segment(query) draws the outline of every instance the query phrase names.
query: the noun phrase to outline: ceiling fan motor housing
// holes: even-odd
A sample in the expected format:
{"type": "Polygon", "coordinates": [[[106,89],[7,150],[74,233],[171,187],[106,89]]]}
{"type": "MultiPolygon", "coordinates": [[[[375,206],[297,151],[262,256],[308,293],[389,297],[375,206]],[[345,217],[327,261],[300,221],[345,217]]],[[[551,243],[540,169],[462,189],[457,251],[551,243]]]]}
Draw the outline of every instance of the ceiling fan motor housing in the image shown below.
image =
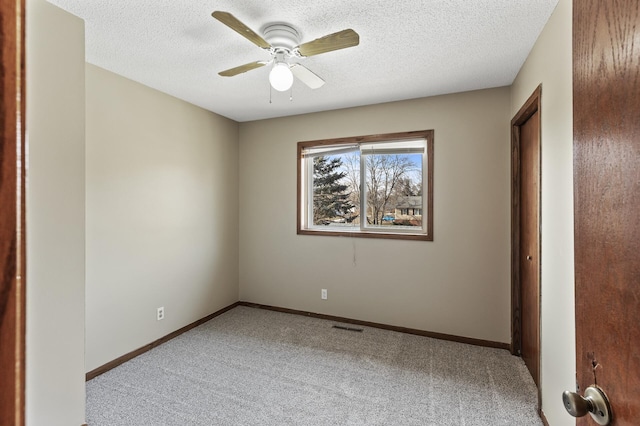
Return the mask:
{"type": "Polygon", "coordinates": [[[297,30],[288,24],[279,23],[268,25],[263,31],[265,40],[270,43],[275,53],[286,53],[290,54],[299,43],[300,36],[297,30]]]}

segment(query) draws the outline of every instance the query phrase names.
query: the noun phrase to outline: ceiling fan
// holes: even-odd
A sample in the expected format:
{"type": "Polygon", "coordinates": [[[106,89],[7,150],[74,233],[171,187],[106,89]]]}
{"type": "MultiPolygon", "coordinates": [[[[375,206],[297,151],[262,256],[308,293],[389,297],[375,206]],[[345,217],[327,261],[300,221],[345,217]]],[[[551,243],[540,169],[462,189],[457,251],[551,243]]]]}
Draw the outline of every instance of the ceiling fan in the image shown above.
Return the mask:
{"type": "Polygon", "coordinates": [[[291,26],[283,23],[271,24],[264,29],[264,39],[228,12],[214,11],[212,16],[253,43],[271,54],[271,59],[267,61],[256,61],[219,72],[219,76],[230,77],[268,65],[273,65],[269,75],[270,84],[275,90],[285,91],[291,88],[294,76],[312,89],[316,89],[324,85],[325,81],[310,70],[299,63],[299,59],[359,45],[359,36],[352,28],[333,33],[309,42],[299,44],[299,32],[291,26]]]}

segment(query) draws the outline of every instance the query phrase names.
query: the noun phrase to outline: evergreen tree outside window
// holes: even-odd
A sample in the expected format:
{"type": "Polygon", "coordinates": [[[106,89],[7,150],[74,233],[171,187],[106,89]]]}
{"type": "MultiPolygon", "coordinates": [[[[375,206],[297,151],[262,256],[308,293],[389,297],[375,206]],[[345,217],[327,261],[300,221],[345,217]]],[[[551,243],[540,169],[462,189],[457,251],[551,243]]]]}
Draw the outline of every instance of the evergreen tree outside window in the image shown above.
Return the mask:
{"type": "Polygon", "coordinates": [[[345,222],[354,209],[354,205],[350,200],[350,193],[348,185],[343,182],[347,172],[342,170],[342,160],[338,157],[317,156],[313,158],[313,221],[314,225],[327,225],[332,221],[345,222]]]}

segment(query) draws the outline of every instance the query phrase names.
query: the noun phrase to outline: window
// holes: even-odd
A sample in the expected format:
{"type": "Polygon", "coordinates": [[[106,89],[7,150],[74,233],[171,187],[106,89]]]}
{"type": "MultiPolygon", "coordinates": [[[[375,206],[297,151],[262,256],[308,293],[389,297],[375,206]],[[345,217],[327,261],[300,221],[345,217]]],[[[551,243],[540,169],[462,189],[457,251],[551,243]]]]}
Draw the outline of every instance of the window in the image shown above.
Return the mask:
{"type": "Polygon", "coordinates": [[[347,236],[423,240],[433,241],[433,130],[409,132],[338,139],[298,142],[298,157],[297,226],[298,234],[347,236]]]}

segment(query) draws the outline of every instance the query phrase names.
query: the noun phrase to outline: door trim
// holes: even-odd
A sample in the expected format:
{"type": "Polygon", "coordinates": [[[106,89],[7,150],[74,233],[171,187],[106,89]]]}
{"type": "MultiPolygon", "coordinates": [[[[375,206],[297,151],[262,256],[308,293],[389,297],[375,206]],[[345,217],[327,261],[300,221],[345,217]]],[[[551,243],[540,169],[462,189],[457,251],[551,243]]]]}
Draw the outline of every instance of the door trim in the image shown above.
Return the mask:
{"type": "Polygon", "coordinates": [[[0,130],[2,137],[0,144],[0,234],[0,339],[2,343],[0,350],[0,425],[23,426],[25,421],[25,294],[25,163],[25,103],[24,0],[13,0],[0,3],[0,55],[2,59],[0,66],[0,130]]]}
{"type": "MultiPolygon", "coordinates": [[[[540,84],[534,91],[511,121],[511,252],[511,354],[520,356],[522,348],[522,332],[520,270],[520,194],[520,128],[532,115],[541,110],[541,93],[542,87],[540,84]]],[[[538,246],[541,250],[540,238],[541,234],[540,227],[540,212],[539,210],[538,235],[538,246]]],[[[540,263],[539,261],[538,287],[540,290],[540,263]]],[[[538,179],[541,183],[541,166],[538,179]]],[[[542,347],[538,339],[538,348],[542,347]]],[[[541,383],[539,376],[536,383],[541,383]]],[[[540,192],[537,199],[541,199],[540,192]]],[[[537,206],[540,210],[540,202],[537,206]]],[[[540,311],[537,315],[540,319],[540,311]]],[[[540,259],[540,252],[537,257],[540,259]]],[[[541,190],[541,184],[538,189],[541,190]]]]}

